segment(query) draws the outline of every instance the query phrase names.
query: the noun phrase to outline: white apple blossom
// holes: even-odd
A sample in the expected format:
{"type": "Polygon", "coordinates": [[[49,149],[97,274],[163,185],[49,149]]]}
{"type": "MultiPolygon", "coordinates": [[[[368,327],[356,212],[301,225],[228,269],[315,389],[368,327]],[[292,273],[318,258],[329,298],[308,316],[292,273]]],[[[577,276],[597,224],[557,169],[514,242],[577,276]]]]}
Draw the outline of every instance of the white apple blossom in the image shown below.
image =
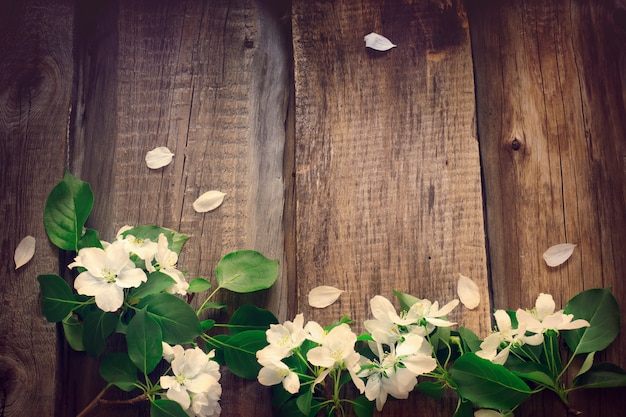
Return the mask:
{"type": "Polygon", "coordinates": [[[174,376],[166,375],[161,376],[160,381],[161,386],[167,390],[167,398],[180,404],[185,411],[192,416],[203,417],[210,417],[219,415],[221,411],[219,400],[221,392],[219,365],[211,359],[215,354],[214,350],[207,354],[197,347],[189,349],[184,349],[179,345],[166,349],[164,344],[164,355],[166,359],[171,358],[171,368],[174,376]]]}
{"type": "Polygon", "coordinates": [[[123,289],[137,287],[147,280],[147,276],[143,270],[135,267],[123,242],[116,241],[111,244],[103,242],[104,249],[93,247],[80,249],[72,264],[68,264],[69,268],[81,267],[86,269],[78,275],[74,283],[75,288],[79,294],[95,297],[96,304],[102,311],[113,312],[122,306],[124,298],[124,293],[123,289]]]}
{"type": "Polygon", "coordinates": [[[175,283],[165,290],[171,294],[176,294],[185,295],[190,284],[186,280],[183,273],[176,268],[179,254],[169,249],[167,237],[161,233],[158,239],[157,249],[151,258],[146,258],[146,269],[150,272],[158,271],[163,273],[174,279],[175,283]]]}
{"type": "Polygon", "coordinates": [[[526,330],[535,333],[543,333],[548,330],[568,330],[577,329],[590,326],[590,323],[582,319],[573,320],[574,314],[564,314],[563,310],[555,311],[555,303],[552,296],[549,294],[540,293],[536,301],[535,307],[530,311],[518,309],[516,313],[516,317],[520,327],[524,326],[526,330]]]}
{"type": "Polygon", "coordinates": [[[398,399],[406,399],[417,383],[417,376],[427,373],[435,369],[437,365],[436,361],[432,356],[431,347],[422,336],[415,334],[410,334],[396,344],[388,345],[388,349],[384,350],[382,343],[370,343],[371,350],[378,356],[377,360],[371,361],[363,357],[361,370],[357,375],[368,379],[365,388],[366,398],[371,401],[376,400],[377,411],[381,411],[386,401],[388,394],[398,399]]]}
{"type": "Polygon", "coordinates": [[[282,324],[271,324],[269,329],[266,332],[266,336],[268,343],[272,346],[282,347],[286,348],[290,351],[300,346],[306,338],[308,333],[304,329],[304,321],[303,314],[297,314],[293,321],[286,321],[282,324]]]}
{"type": "Polygon", "coordinates": [[[543,334],[526,335],[526,329],[523,325],[513,329],[511,319],[505,310],[497,310],[494,314],[496,321],[498,331],[487,336],[480,346],[481,350],[476,352],[477,356],[491,361],[495,363],[503,365],[508,358],[511,347],[516,346],[520,346],[524,344],[528,344],[536,346],[543,342],[543,334]],[[507,345],[498,352],[498,350],[503,344],[507,345]]]}
{"type": "Polygon", "coordinates": [[[157,242],[154,242],[149,239],[142,239],[130,234],[124,236],[123,233],[131,229],[131,226],[125,225],[117,232],[116,240],[123,242],[127,251],[136,255],[141,259],[146,260],[152,259],[158,248],[157,242]]]}
{"type": "Polygon", "coordinates": [[[313,365],[326,369],[319,374],[314,383],[316,384],[322,381],[329,372],[333,369],[344,369],[348,370],[353,382],[360,392],[364,391],[365,387],[364,382],[356,375],[360,368],[359,364],[360,356],[354,349],[357,337],[346,323],[339,324],[328,331],[324,330],[317,322],[309,321],[305,327],[309,334],[307,338],[319,344],[307,352],[307,360],[313,365]]]}
{"type": "Polygon", "coordinates": [[[257,355],[258,362],[263,366],[260,370],[257,377],[258,381],[263,385],[268,386],[276,385],[281,383],[287,392],[294,394],[298,392],[300,387],[300,383],[298,375],[294,372],[284,363],[279,359],[270,355],[258,355],[259,351],[257,355]]]}

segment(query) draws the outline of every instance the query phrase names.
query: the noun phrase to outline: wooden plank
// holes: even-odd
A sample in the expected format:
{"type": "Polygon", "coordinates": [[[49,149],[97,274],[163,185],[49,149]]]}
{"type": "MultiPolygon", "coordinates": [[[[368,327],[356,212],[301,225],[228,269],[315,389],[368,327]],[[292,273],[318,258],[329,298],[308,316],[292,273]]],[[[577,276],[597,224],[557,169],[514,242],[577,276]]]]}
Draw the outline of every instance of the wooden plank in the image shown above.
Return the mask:
{"type": "MultiPolygon", "coordinates": [[[[328,2],[294,1],[293,16],[296,104],[296,145],[295,149],[298,299],[296,309],[325,326],[346,314],[356,321],[355,331],[361,331],[363,319],[370,317],[369,299],[378,293],[393,300],[392,288],[444,303],[456,297],[456,284],[459,272],[471,277],[481,286],[483,303],[474,311],[459,307],[452,317],[485,336],[490,328],[489,306],[478,147],[474,123],[474,87],[467,18],[460,2],[348,1],[328,2]],[[305,296],[313,287],[325,284],[347,290],[338,303],[322,311],[308,307],[305,296]],[[399,46],[386,53],[365,49],[363,37],[373,31],[386,36],[399,46]]],[[[432,401],[416,394],[424,415],[453,415],[456,401],[432,401]]],[[[415,409],[416,401],[400,401],[387,404],[384,411],[390,415],[410,415],[415,409]]]]}
{"type": "MultiPolygon", "coordinates": [[[[584,289],[610,286],[623,308],[626,298],[624,245],[626,241],[625,196],[626,186],[624,166],[626,126],[624,91],[626,23],[623,5],[620,1],[578,2],[529,0],[508,2],[492,1],[468,2],[476,76],[478,125],[484,171],[490,257],[493,279],[494,307],[502,308],[532,307],[539,292],[551,293],[559,306],[584,289]],[[571,259],[559,268],[548,268],[541,255],[550,245],[567,241],[578,245],[571,259]]],[[[589,416],[621,415],[626,404],[625,390],[620,389],[573,395],[571,407],[589,416]]],[[[520,409],[523,415],[566,416],[568,411],[547,396],[520,409]]],[[[626,338],[623,333],[603,358],[625,366],[626,338]]]]}
{"type": "MultiPolygon", "coordinates": [[[[192,277],[203,276],[214,280],[214,268],[220,257],[235,249],[256,249],[269,257],[282,260],[283,251],[282,218],[284,186],[282,164],[288,96],[287,26],[279,20],[281,11],[257,1],[234,1],[136,1],[102,2],[100,8],[89,6],[83,11],[95,23],[85,25],[81,57],[81,112],[75,141],[74,166],[80,177],[91,182],[96,194],[96,205],[91,225],[102,232],[102,238],[111,239],[120,226],[154,223],[191,235],[178,262],[192,277]],[[213,212],[202,214],[193,211],[192,203],[202,192],[217,189],[227,193],[224,204],[213,212]],[[176,155],[171,165],[159,170],[149,171],[144,162],[145,152],[157,146],[167,146],[176,155]]],[[[225,387],[222,396],[222,416],[271,415],[269,391],[260,387],[256,381],[243,381],[226,373],[221,380],[225,387]]],[[[264,298],[222,296],[224,302],[257,301],[286,318],[286,281],[282,279],[264,298]]],[[[77,411],[96,393],[92,392],[75,399],[77,411]]],[[[114,407],[116,415],[138,415],[132,408],[114,407]]],[[[110,415],[113,409],[104,408],[97,415],[110,415]]]]}
{"type": "Polygon", "coordinates": [[[57,354],[55,326],[46,322],[41,313],[37,275],[58,272],[58,254],[48,242],[43,226],[43,213],[46,197],[58,178],[62,177],[65,162],[71,99],[73,66],[72,53],[73,1],[3,1],[0,5],[0,186],[1,190],[0,211],[3,221],[1,241],[3,260],[0,264],[0,370],[0,415],[7,417],[54,415],[57,354]],[[36,253],[31,262],[15,271],[13,255],[16,246],[25,235],[33,235],[37,240],[36,253]]]}

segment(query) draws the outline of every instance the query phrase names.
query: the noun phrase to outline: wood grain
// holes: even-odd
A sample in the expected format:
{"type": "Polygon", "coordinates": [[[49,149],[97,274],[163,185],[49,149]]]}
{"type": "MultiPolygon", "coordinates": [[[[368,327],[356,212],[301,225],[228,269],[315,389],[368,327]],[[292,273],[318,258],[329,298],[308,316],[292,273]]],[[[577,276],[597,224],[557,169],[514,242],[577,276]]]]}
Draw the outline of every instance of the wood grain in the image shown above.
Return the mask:
{"type": "Polygon", "coordinates": [[[41,313],[38,283],[36,279],[39,274],[58,273],[58,253],[48,242],[43,226],[43,210],[47,195],[58,179],[62,177],[65,162],[72,88],[72,46],[73,9],[70,1],[29,1],[3,1],[0,5],[0,186],[2,197],[0,201],[0,215],[3,219],[0,240],[2,259],[0,263],[0,373],[0,415],[7,417],[21,417],[27,415],[45,416],[54,414],[57,355],[55,326],[47,322],[41,313]],[[15,271],[12,253],[25,235],[33,235],[37,240],[35,255],[29,263],[15,271]]]}
{"type": "MultiPolygon", "coordinates": [[[[474,312],[460,307],[452,317],[485,336],[491,327],[482,208],[479,156],[474,121],[474,87],[467,18],[460,2],[365,1],[294,2],[293,23],[296,105],[296,145],[295,149],[298,301],[297,310],[326,326],[346,314],[356,321],[353,330],[361,332],[363,319],[370,317],[369,299],[378,293],[393,300],[392,289],[444,303],[456,298],[456,285],[459,272],[471,277],[480,285],[483,302],[474,312]],[[307,307],[307,292],[319,285],[331,285],[346,290],[339,302],[322,311],[307,307]],[[384,53],[365,48],[363,37],[373,31],[390,38],[398,47],[384,53]]],[[[431,402],[415,394],[426,415],[453,415],[456,401],[431,402]]],[[[389,403],[390,416],[414,412],[416,401],[389,403]]]]}
{"type": "MultiPolygon", "coordinates": [[[[531,308],[540,292],[553,294],[558,306],[562,306],[579,291],[597,287],[610,287],[623,305],[626,293],[623,277],[626,272],[626,259],[622,253],[626,238],[624,165],[626,124],[624,101],[625,48],[626,32],[624,4],[619,2],[547,2],[530,0],[506,2],[482,1],[468,3],[476,75],[478,126],[484,171],[487,224],[495,308],[531,308]],[[549,268],[540,256],[550,246],[563,242],[578,244],[572,258],[560,268],[549,268]]],[[[622,389],[587,394],[574,392],[572,408],[582,410],[586,416],[621,415],[626,405],[622,389]]],[[[524,415],[567,415],[567,410],[548,396],[523,407],[524,415]]],[[[624,366],[625,340],[622,328],[621,335],[604,358],[624,366]]]]}
{"type": "MultiPolygon", "coordinates": [[[[243,1],[142,1],[106,2],[82,10],[93,23],[85,25],[81,56],[82,114],[77,126],[74,166],[82,178],[91,182],[96,194],[96,205],[90,226],[102,231],[102,239],[111,239],[120,226],[152,223],[171,228],[192,236],[179,258],[179,265],[188,271],[190,278],[201,276],[214,280],[214,267],[222,256],[236,249],[255,249],[269,257],[283,261],[282,215],[284,194],[283,175],[283,153],[288,97],[287,26],[279,20],[281,11],[263,2],[243,1]],[[205,214],[195,212],[191,204],[202,192],[217,189],[227,194],[223,205],[216,210],[205,214]],[[167,146],[176,156],[171,164],[159,170],[149,170],[144,162],[145,153],[156,146],[167,146]]],[[[271,415],[269,398],[258,399],[268,393],[255,382],[224,375],[222,382],[227,388],[222,397],[223,416],[271,415]],[[245,391],[246,402],[239,397],[245,391]]],[[[220,299],[228,304],[254,300],[286,318],[286,280],[281,279],[273,289],[262,297],[253,298],[224,294],[220,299]]],[[[137,411],[116,409],[116,415],[136,415],[137,411]]],[[[85,403],[91,397],[86,394],[75,401],[85,403]]]]}

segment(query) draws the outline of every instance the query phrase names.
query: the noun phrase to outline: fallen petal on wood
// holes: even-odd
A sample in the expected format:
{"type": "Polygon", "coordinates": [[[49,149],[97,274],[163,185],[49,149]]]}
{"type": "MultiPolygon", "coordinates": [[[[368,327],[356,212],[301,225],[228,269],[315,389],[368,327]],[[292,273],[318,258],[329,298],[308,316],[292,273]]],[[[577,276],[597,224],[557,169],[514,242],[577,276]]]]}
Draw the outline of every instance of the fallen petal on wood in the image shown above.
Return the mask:
{"type": "Polygon", "coordinates": [[[364,37],[366,47],[379,51],[386,51],[393,48],[398,45],[393,44],[389,39],[383,36],[373,32],[364,37]]]}
{"type": "Polygon", "coordinates": [[[470,278],[459,273],[459,279],[457,285],[457,292],[461,302],[466,307],[469,309],[474,309],[479,305],[480,301],[480,293],[478,285],[470,278]]]}
{"type": "Polygon", "coordinates": [[[334,303],[340,296],[344,291],[331,286],[318,286],[310,291],[308,297],[308,301],[310,306],[317,308],[324,308],[334,303]]]}
{"type": "Polygon", "coordinates": [[[167,165],[171,162],[174,155],[167,147],[158,147],[148,152],[147,153],[145,159],[148,168],[153,169],[158,169],[167,165]]]}
{"type": "Polygon", "coordinates": [[[202,213],[214,210],[222,204],[224,200],[226,194],[216,190],[211,190],[200,195],[193,203],[193,207],[196,212],[202,213]]]}
{"type": "Polygon", "coordinates": [[[23,238],[16,248],[14,255],[15,269],[19,268],[31,260],[34,255],[35,251],[36,239],[32,236],[27,236],[23,238]]]}
{"type": "Polygon", "coordinates": [[[548,266],[553,267],[559,266],[568,260],[571,256],[576,246],[575,244],[565,243],[561,243],[563,244],[558,244],[551,247],[545,252],[544,251],[543,257],[548,266]]]}

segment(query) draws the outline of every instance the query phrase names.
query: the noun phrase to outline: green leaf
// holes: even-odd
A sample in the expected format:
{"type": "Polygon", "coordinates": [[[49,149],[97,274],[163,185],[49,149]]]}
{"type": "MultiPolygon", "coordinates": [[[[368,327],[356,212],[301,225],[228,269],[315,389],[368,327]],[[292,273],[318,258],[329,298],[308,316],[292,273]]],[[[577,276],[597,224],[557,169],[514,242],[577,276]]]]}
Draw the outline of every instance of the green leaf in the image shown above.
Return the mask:
{"type": "Polygon", "coordinates": [[[277,414],[276,412],[276,417],[308,417],[301,413],[297,406],[297,402],[296,397],[287,401],[279,408],[277,414]]]}
{"type": "Polygon", "coordinates": [[[154,271],[147,276],[147,281],[143,283],[138,287],[132,289],[129,296],[130,300],[140,299],[153,294],[158,294],[173,285],[176,281],[168,275],[159,271],[154,271]]]}
{"type": "Polygon", "coordinates": [[[66,339],[69,345],[73,350],[80,351],[84,351],[83,338],[83,325],[79,320],[77,314],[70,314],[62,321],[63,329],[66,339]]]}
{"type": "Polygon", "coordinates": [[[414,388],[419,391],[432,398],[441,398],[445,390],[445,386],[441,384],[428,381],[420,382],[414,388]]]}
{"type": "Polygon", "coordinates": [[[49,322],[58,322],[64,319],[79,305],[73,292],[66,281],[58,275],[52,274],[47,274],[43,275],[39,275],[37,279],[40,285],[40,289],[42,297],[42,311],[44,315],[49,322]]]}
{"type": "Polygon", "coordinates": [[[506,368],[521,378],[527,380],[540,384],[544,386],[556,389],[556,383],[549,368],[539,363],[523,361],[518,359],[511,355],[507,361],[506,368]]]}
{"type": "Polygon", "coordinates": [[[202,330],[205,332],[209,330],[215,326],[216,321],[212,319],[209,319],[205,320],[200,323],[201,325],[202,330]]]}
{"type": "Polygon", "coordinates": [[[420,299],[416,297],[409,294],[403,293],[394,289],[393,292],[397,299],[399,300],[401,309],[403,311],[408,311],[411,307],[411,306],[420,301],[420,299]]]}
{"type": "Polygon", "coordinates": [[[137,376],[137,369],[127,354],[122,352],[115,352],[104,354],[101,359],[99,368],[99,372],[102,377],[107,383],[112,384],[125,391],[130,391],[137,387],[139,383],[137,376]]]}
{"type": "Polygon", "coordinates": [[[92,209],[94,200],[93,193],[89,184],[74,177],[70,172],[66,171],[64,177],[51,191],[47,199],[44,211],[44,223],[45,229],[51,242],[60,249],[77,252],[79,247],[79,241],[82,235],[84,224],[92,209]]]}
{"type": "Polygon", "coordinates": [[[151,401],[150,413],[150,417],[189,417],[187,413],[183,410],[179,403],[171,400],[159,399],[151,401]]]}
{"type": "Polygon", "coordinates": [[[177,232],[171,229],[161,227],[153,225],[140,225],[127,230],[122,233],[122,236],[132,235],[139,239],[149,239],[153,242],[158,242],[158,238],[160,234],[164,234],[168,241],[168,248],[180,255],[180,253],[184,244],[189,238],[189,236],[177,232]]]}
{"type": "Polygon", "coordinates": [[[476,352],[480,350],[480,345],[482,342],[476,334],[471,330],[461,326],[457,329],[462,342],[463,348],[466,352],[476,352]]]}
{"type": "Polygon", "coordinates": [[[619,305],[609,289],[591,289],[582,292],[571,299],[564,309],[564,313],[574,315],[575,319],[583,319],[589,322],[591,326],[574,330],[562,331],[561,333],[567,344],[574,354],[588,353],[603,350],[615,340],[620,330],[620,316],[619,305]]]}
{"type": "Polygon", "coordinates": [[[228,345],[228,341],[230,338],[230,336],[225,334],[219,334],[207,337],[205,351],[215,350],[215,356],[213,359],[221,365],[225,365],[224,352],[225,347],[228,345]]]}
{"type": "Polygon", "coordinates": [[[106,345],[106,340],[109,336],[114,331],[118,321],[118,317],[115,313],[107,312],[95,308],[85,316],[83,323],[83,345],[87,353],[94,357],[98,357],[104,352],[106,345]]]}
{"type": "Polygon", "coordinates": [[[150,373],[162,359],[162,334],[160,325],[146,313],[145,308],[138,311],[128,324],[126,336],[129,357],[137,368],[145,374],[150,373]]]}
{"type": "Polygon", "coordinates": [[[87,228],[84,232],[78,243],[78,249],[89,247],[103,248],[102,243],[99,238],[98,232],[95,230],[87,228]]]}
{"type": "Polygon", "coordinates": [[[140,301],[137,306],[140,309],[146,308],[149,315],[161,326],[163,337],[163,341],[170,344],[181,344],[190,342],[202,333],[200,322],[193,309],[183,300],[173,295],[166,293],[160,293],[147,296],[140,301]]]}
{"type": "Polygon", "coordinates": [[[460,396],[470,401],[477,406],[484,408],[502,409],[506,410],[514,408],[525,400],[531,392],[530,388],[518,377],[501,365],[494,364],[471,353],[467,353],[457,359],[449,371],[450,377],[454,380],[460,396]]]}
{"type": "Polygon", "coordinates": [[[256,356],[257,351],[267,346],[266,335],[264,331],[258,330],[249,330],[237,334],[230,337],[227,342],[227,347],[224,348],[224,356],[226,364],[231,371],[236,375],[245,379],[256,379],[261,366],[257,361],[256,356]]]}
{"type": "Polygon", "coordinates": [[[356,397],[353,404],[354,411],[357,417],[372,417],[374,413],[374,402],[367,399],[364,394],[356,397]]]}
{"type": "Polygon", "coordinates": [[[464,401],[463,399],[459,398],[459,402],[458,403],[457,408],[453,416],[454,417],[474,417],[474,411],[472,405],[472,403],[468,401],[464,401]]]}
{"type": "Polygon", "coordinates": [[[311,403],[313,398],[311,389],[307,387],[303,391],[303,393],[296,398],[296,404],[299,411],[303,414],[308,416],[311,411],[311,403]]]}
{"type": "Polygon", "coordinates": [[[578,372],[575,377],[577,377],[583,374],[589,370],[593,364],[594,359],[595,355],[596,352],[590,352],[586,357],[578,372]]]}
{"type": "Polygon", "coordinates": [[[227,305],[223,303],[219,302],[204,302],[201,307],[198,311],[197,314],[198,314],[203,311],[209,309],[226,309],[227,305]]]}
{"type": "Polygon", "coordinates": [[[626,386],[626,371],[620,367],[614,364],[605,362],[594,365],[585,373],[576,377],[573,381],[573,387],[580,388],[605,388],[626,386]]]}
{"type": "Polygon", "coordinates": [[[234,335],[243,331],[250,330],[267,330],[271,324],[279,324],[278,320],[273,313],[268,310],[260,308],[250,304],[244,304],[234,312],[228,324],[231,335],[234,335]]]}
{"type": "Polygon", "coordinates": [[[226,255],[221,259],[216,267],[216,277],[220,288],[225,288],[234,292],[241,293],[253,292],[271,287],[277,279],[279,270],[277,260],[270,260],[258,252],[250,250],[240,250],[226,255]]]}
{"type": "Polygon", "coordinates": [[[198,293],[206,291],[210,289],[211,287],[211,283],[205,279],[203,278],[196,278],[189,283],[189,287],[187,290],[188,293],[198,293]]]}

